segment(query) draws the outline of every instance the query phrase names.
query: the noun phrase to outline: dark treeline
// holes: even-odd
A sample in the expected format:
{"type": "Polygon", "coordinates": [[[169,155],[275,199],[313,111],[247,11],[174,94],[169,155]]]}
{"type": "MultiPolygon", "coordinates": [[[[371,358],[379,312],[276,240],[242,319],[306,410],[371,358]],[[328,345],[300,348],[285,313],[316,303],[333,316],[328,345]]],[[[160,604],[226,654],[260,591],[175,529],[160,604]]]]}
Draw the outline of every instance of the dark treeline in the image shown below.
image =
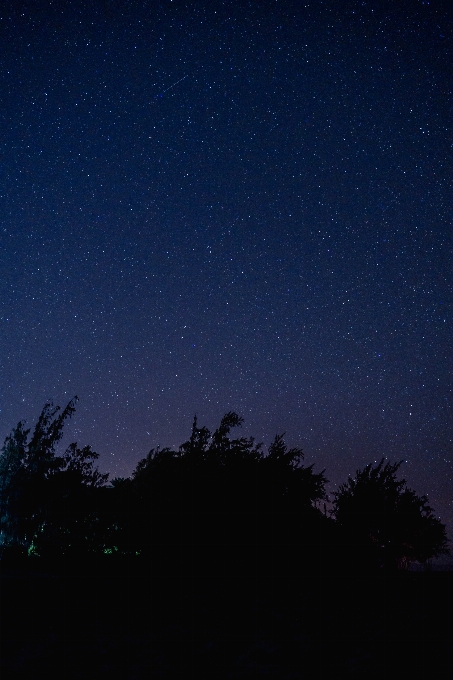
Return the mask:
{"type": "Polygon", "coordinates": [[[243,419],[228,412],[214,433],[194,422],[189,439],[176,450],[155,449],[139,462],[130,478],[110,480],[97,469],[98,456],[89,446],[60,448],[64,425],[75,409],[75,399],[62,410],[47,403],[32,431],[19,422],[0,451],[2,653],[0,659],[1,678],[35,678],[37,669],[51,678],[173,678],[194,675],[227,680],[263,677],[281,680],[314,677],[382,678],[399,671],[440,675],[450,661],[452,588],[448,574],[425,574],[406,570],[412,561],[424,562],[446,551],[445,527],[435,517],[424,496],[416,495],[398,476],[400,464],[382,461],[358,471],[327,501],[325,474],[303,464],[302,450],[287,447],[281,435],[266,449],[251,439],[234,436],[243,419]],[[402,571],[405,578],[379,578],[402,571]]]}
{"type": "Polygon", "coordinates": [[[432,558],[448,552],[445,526],[434,516],[425,496],[416,495],[397,474],[401,463],[382,462],[368,465],[334,492],[330,512],[326,512],[326,474],[304,465],[302,449],[287,447],[282,436],[278,434],[266,452],[253,438],[233,437],[231,431],[242,424],[242,418],[230,411],[213,433],[194,420],[190,438],[177,449],[153,449],[137,465],[131,477],[108,480],[108,474],[101,474],[96,466],[97,454],[88,446],[80,448],[74,442],[59,456],[57,450],[65,423],[75,410],[75,398],[63,409],[46,404],[33,431],[26,430],[22,421],[6,439],[0,454],[0,518],[2,559],[57,560],[62,557],[76,561],[99,556],[105,561],[125,558],[136,565],[163,558],[194,569],[232,569],[244,574],[267,569],[267,573],[344,570],[357,573],[390,573],[407,569],[412,562],[426,563],[432,558]]]}

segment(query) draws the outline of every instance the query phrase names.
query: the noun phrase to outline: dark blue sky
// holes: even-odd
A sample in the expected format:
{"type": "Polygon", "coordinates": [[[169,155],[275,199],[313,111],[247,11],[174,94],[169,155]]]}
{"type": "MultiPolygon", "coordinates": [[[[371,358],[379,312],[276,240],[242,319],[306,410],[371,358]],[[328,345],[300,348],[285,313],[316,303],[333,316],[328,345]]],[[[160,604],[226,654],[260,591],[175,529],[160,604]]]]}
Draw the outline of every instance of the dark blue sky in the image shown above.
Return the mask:
{"type": "Polygon", "coordinates": [[[77,414],[68,428],[68,437],[99,451],[101,467],[115,476],[128,474],[153,445],[178,445],[188,437],[193,415],[212,429],[227,410],[235,410],[245,418],[244,432],[268,444],[277,432],[286,432],[288,444],[303,446],[307,459],[337,484],[361,466],[384,456],[407,462],[400,471],[416,491],[427,494],[440,517],[453,527],[452,316],[452,161],[453,13],[448,3],[426,2],[164,2],[3,3],[1,12],[0,321],[0,435],[2,439],[22,417],[33,424],[47,399],[63,405],[76,393],[80,398],[77,414]]]}

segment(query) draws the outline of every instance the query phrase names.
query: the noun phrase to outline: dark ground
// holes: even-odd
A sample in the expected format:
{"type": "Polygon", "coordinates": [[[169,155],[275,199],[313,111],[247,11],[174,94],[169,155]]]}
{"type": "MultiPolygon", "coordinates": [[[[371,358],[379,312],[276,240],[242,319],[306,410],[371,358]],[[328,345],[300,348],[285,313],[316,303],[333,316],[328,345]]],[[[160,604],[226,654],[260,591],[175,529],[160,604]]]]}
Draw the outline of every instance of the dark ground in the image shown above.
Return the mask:
{"type": "Polygon", "coordinates": [[[244,678],[289,679],[342,677],[346,678],[427,677],[451,677],[453,573],[410,573],[394,578],[331,576],[242,577],[176,576],[153,575],[146,564],[134,569],[123,563],[109,569],[105,562],[82,569],[62,564],[58,569],[35,561],[33,569],[3,564],[1,584],[2,633],[1,678],[120,678],[134,680],[144,678],[185,678],[190,675],[237,680],[244,678]]]}

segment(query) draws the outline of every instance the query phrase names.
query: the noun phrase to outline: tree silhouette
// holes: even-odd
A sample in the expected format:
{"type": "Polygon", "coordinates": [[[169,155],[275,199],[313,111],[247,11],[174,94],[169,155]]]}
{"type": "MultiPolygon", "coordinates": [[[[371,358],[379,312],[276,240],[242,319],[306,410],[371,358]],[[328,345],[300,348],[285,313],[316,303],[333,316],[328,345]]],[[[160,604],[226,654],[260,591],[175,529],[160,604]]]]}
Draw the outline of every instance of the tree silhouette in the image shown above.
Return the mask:
{"type": "Polygon", "coordinates": [[[18,511],[21,503],[22,490],[22,484],[24,480],[24,464],[26,457],[27,440],[29,431],[24,429],[24,423],[20,422],[6,438],[0,454],[0,549],[18,542],[20,532],[18,511]]]}
{"type": "Polygon", "coordinates": [[[407,568],[412,561],[423,562],[447,552],[446,528],[434,515],[426,497],[418,495],[396,476],[401,463],[371,463],[335,491],[332,518],[319,511],[320,502],[327,500],[325,474],[303,464],[303,450],[287,447],[283,435],[277,435],[267,450],[252,437],[233,437],[230,432],[244,422],[235,412],[226,412],[214,433],[194,420],[190,436],[177,450],[154,448],[138,463],[130,478],[116,478],[107,486],[108,474],[102,474],[95,465],[98,455],[88,446],[69,445],[62,455],[57,455],[57,444],[61,440],[64,425],[75,409],[76,397],[62,410],[49,403],[44,406],[31,436],[21,420],[10,434],[0,452],[0,550],[19,549],[23,554],[44,556],[108,554],[149,558],[165,553],[189,554],[200,563],[217,551],[224,561],[237,555],[248,570],[266,558],[285,569],[290,564],[317,569],[332,560],[334,547],[350,569],[390,571],[407,568]]]}
{"type": "Polygon", "coordinates": [[[44,521],[44,507],[46,503],[44,486],[46,478],[58,467],[58,461],[55,457],[55,446],[61,438],[64,422],[75,411],[75,399],[71,400],[65,409],[59,414],[60,408],[49,403],[43,408],[30,441],[28,441],[29,430],[24,430],[24,423],[20,422],[6,440],[0,455],[0,470],[2,495],[1,510],[2,546],[12,545],[30,547],[35,535],[44,521]]]}
{"type": "Polygon", "coordinates": [[[277,435],[266,456],[261,444],[257,444],[253,438],[229,436],[232,429],[242,425],[243,419],[234,412],[228,412],[222,419],[218,428],[212,433],[205,427],[199,427],[195,416],[190,437],[177,451],[168,448],[151,450],[137,465],[130,480],[114,480],[111,498],[111,524],[117,528],[111,537],[112,550],[127,554],[154,555],[166,546],[178,544],[188,550],[197,552],[221,550],[245,554],[257,546],[266,546],[276,555],[283,544],[319,544],[321,534],[320,525],[330,521],[319,512],[315,505],[326,496],[324,472],[314,474],[313,466],[303,467],[303,452],[298,448],[288,449],[281,435],[277,435]]]}
{"type": "MultiPolygon", "coordinates": [[[[30,430],[24,430],[24,423],[20,422],[6,439],[0,454],[0,506],[1,548],[13,547],[29,554],[45,554],[52,548],[52,552],[63,552],[71,543],[80,542],[82,529],[90,503],[90,492],[105,484],[109,474],[102,474],[92,465],[99,456],[88,447],[79,449],[75,443],[70,445],[62,456],[56,456],[56,447],[63,435],[63,428],[66,421],[74,413],[77,396],[63,410],[49,402],[44,406],[30,439],[30,430]]],[[[85,526],[84,533],[93,535],[93,530],[85,526]]]]}
{"type": "Polygon", "coordinates": [[[88,445],[80,449],[76,443],[71,443],[62,456],[57,459],[58,466],[47,475],[45,482],[46,501],[45,520],[33,539],[33,549],[37,554],[49,556],[65,554],[80,555],[86,553],[99,551],[103,547],[106,528],[102,520],[102,512],[103,498],[100,494],[108,478],[108,473],[103,474],[93,465],[99,456],[88,445]]]}
{"type": "Polygon", "coordinates": [[[445,526],[434,516],[432,508],[428,504],[426,496],[419,496],[412,490],[407,488],[405,479],[396,479],[396,474],[403,461],[396,463],[386,462],[382,459],[377,465],[368,464],[364,469],[356,471],[355,479],[351,477],[334,494],[334,515],[343,532],[342,540],[348,547],[349,558],[359,562],[366,568],[374,568],[389,571],[407,568],[412,561],[425,562],[429,559],[448,552],[445,526]]]}

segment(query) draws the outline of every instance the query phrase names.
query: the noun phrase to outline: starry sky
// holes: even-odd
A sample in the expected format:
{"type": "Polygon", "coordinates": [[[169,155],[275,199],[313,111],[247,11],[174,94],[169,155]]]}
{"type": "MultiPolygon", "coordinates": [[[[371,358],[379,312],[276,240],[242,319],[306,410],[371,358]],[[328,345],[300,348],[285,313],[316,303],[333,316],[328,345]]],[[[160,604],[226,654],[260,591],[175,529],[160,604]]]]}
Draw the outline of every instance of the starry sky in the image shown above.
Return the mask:
{"type": "Polygon", "coordinates": [[[0,436],[2,440],[21,418],[33,425],[47,399],[64,406],[75,393],[81,399],[66,436],[99,452],[101,468],[113,476],[128,475],[153,446],[177,446],[188,438],[194,413],[207,426],[214,429],[225,412],[233,409],[245,418],[242,433],[269,444],[275,434],[285,432],[288,444],[303,447],[306,461],[325,471],[332,490],[358,468],[382,457],[406,461],[400,471],[416,491],[427,494],[439,517],[453,530],[452,309],[452,173],[453,9],[443,2],[199,0],[50,2],[3,2],[0,12],[0,147],[0,436]]]}

